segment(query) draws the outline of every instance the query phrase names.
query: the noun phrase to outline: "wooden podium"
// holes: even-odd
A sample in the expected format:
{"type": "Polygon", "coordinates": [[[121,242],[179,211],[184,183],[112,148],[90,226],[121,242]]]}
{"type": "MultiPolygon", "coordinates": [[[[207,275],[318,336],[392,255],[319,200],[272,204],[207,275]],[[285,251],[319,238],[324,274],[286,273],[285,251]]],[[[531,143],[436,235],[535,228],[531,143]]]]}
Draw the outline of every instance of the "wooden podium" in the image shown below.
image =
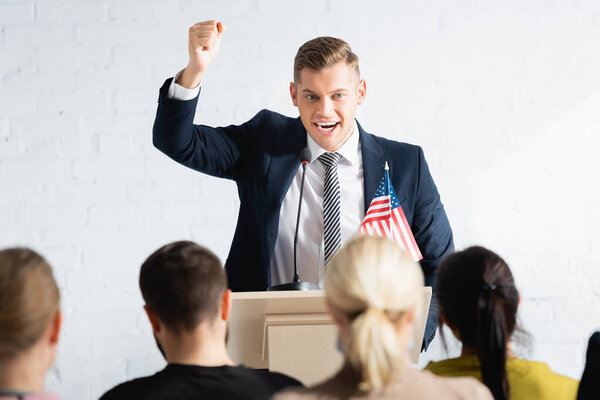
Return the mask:
{"type": "MultiPolygon", "coordinates": [[[[338,349],[338,336],[337,327],[327,312],[324,293],[320,290],[308,291],[240,292],[232,293],[232,308],[229,323],[228,351],[234,362],[254,368],[267,369],[289,375],[299,380],[306,385],[312,385],[329,377],[339,369],[343,360],[343,356],[338,349]]],[[[414,345],[410,352],[411,362],[418,362],[432,292],[430,287],[423,287],[422,311],[415,322],[414,329],[414,345]]]]}

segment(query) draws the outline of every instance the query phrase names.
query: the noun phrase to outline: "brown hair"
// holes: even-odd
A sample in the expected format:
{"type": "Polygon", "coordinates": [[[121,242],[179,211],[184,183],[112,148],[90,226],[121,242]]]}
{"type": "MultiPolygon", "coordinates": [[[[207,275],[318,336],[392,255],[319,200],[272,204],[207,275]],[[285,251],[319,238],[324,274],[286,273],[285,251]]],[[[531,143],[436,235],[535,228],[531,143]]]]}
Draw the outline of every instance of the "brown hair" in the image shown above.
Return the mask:
{"type": "Polygon", "coordinates": [[[180,241],[163,246],[150,255],[141,267],[139,283],[142,294],[147,306],[156,313],[160,320],[173,331],[177,332],[181,329],[192,330],[202,321],[216,316],[220,307],[222,295],[227,288],[227,280],[225,272],[217,256],[207,249],[193,242],[187,241],[180,241]]]}
{"type": "Polygon", "coordinates": [[[451,328],[456,330],[464,347],[470,347],[477,350],[483,382],[490,390],[496,400],[510,400],[510,390],[505,368],[508,342],[515,331],[520,329],[517,323],[517,310],[519,303],[519,294],[516,288],[513,276],[507,263],[497,254],[483,247],[476,246],[448,255],[439,266],[436,274],[435,287],[440,308],[440,328],[445,319],[451,328]]]}
{"type": "Polygon", "coordinates": [[[294,82],[300,82],[300,72],[305,67],[316,71],[320,71],[336,64],[344,60],[349,68],[354,68],[358,76],[360,76],[359,63],[359,59],[357,55],[353,53],[349,44],[341,39],[326,36],[324,37],[318,37],[305,43],[299,48],[294,61],[294,82]]]}
{"type": "Polygon", "coordinates": [[[32,250],[24,248],[11,248],[0,251],[0,360],[8,360],[35,344],[42,336],[59,310],[60,304],[60,293],[50,266],[42,256],[32,250]]]}

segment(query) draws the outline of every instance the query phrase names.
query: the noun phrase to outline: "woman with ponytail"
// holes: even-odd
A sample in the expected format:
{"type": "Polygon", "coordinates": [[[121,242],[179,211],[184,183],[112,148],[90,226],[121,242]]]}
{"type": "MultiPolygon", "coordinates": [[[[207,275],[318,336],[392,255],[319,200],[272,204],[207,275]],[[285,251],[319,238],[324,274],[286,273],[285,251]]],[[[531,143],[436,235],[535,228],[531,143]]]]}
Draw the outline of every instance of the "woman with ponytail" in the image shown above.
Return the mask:
{"type": "Polygon", "coordinates": [[[45,377],[54,360],[61,323],[61,314],[59,308],[60,294],[50,266],[43,257],[31,250],[23,248],[13,248],[0,251],[0,400],[59,400],[56,396],[44,390],[45,377]]]}
{"type": "Polygon", "coordinates": [[[341,370],[331,378],[310,389],[293,389],[277,395],[275,400],[318,399],[369,399],[444,400],[449,399],[492,400],[490,392],[473,378],[439,378],[428,372],[414,369],[408,365],[407,349],[411,340],[414,320],[419,309],[424,281],[421,268],[394,243],[385,238],[362,236],[351,241],[337,253],[328,265],[325,281],[326,300],[331,314],[339,328],[341,345],[345,356],[345,363],[341,370]]]}
{"type": "Polygon", "coordinates": [[[466,250],[449,255],[440,265],[436,274],[435,289],[440,308],[440,328],[445,323],[462,343],[462,355],[457,358],[431,363],[425,368],[438,375],[447,376],[472,376],[482,381],[491,391],[495,400],[575,400],[578,384],[575,380],[553,373],[546,364],[519,359],[515,357],[510,346],[513,333],[519,330],[517,323],[517,310],[521,300],[511,272],[505,261],[497,254],[482,247],[471,247],[466,250]]]}

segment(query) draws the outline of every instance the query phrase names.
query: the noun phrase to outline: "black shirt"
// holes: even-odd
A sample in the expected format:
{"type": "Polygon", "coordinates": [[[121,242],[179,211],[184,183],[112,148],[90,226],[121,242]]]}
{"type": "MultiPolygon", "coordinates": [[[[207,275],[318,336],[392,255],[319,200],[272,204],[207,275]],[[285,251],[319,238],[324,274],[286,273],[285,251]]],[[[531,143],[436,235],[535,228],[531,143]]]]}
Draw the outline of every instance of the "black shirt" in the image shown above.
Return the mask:
{"type": "Polygon", "coordinates": [[[174,400],[183,399],[202,399],[253,400],[268,399],[276,392],[286,387],[302,385],[299,381],[285,375],[264,370],[256,370],[241,366],[225,366],[211,367],[176,364],[168,364],[165,369],[151,376],[136,379],[120,384],[103,395],[100,400],[109,400],[132,399],[147,400],[170,399],[174,400]]]}

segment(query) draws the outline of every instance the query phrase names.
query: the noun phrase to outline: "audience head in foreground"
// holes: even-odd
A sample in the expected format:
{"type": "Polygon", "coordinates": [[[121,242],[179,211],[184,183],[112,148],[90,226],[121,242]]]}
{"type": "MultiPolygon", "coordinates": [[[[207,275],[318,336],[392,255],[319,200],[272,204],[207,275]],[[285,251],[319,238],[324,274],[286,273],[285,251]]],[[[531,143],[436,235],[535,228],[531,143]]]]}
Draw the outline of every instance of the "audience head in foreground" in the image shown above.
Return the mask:
{"type": "Polygon", "coordinates": [[[101,399],[181,399],[200,398],[223,399],[267,399],[275,392],[287,386],[299,385],[298,381],[281,374],[254,370],[241,366],[235,366],[226,350],[227,322],[230,314],[231,302],[231,292],[228,288],[225,272],[218,258],[209,250],[190,241],[180,241],[163,246],[148,257],[141,267],[139,283],[145,303],[144,309],[150,322],[157,345],[168,363],[166,368],[152,376],[135,379],[117,386],[105,394],[101,399]]]}
{"type": "Polygon", "coordinates": [[[340,331],[340,340],[345,354],[345,364],[335,376],[310,389],[304,390],[290,390],[276,396],[276,400],[293,399],[348,399],[369,397],[378,399],[397,398],[414,399],[491,399],[488,390],[474,379],[452,379],[436,377],[429,373],[416,370],[409,366],[407,348],[412,339],[413,325],[421,302],[424,279],[420,266],[401,250],[397,244],[385,238],[362,236],[351,241],[339,251],[328,265],[325,281],[325,293],[330,312],[340,331]]]}
{"type": "Polygon", "coordinates": [[[54,395],[44,392],[45,377],[55,358],[61,325],[60,294],[50,266],[43,257],[31,250],[24,248],[11,248],[0,251],[0,399],[58,399],[54,395]]]}
{"type": "Polygon", "coordinates": [[[584,370],[578,390],[577,400],[595,400],[600,398],[600,331],[597,331],[590,337],[586,354],[586,362],[584,370]]]}
{"type": "Polygon", "coordinates": [[[462,343],[462,354],[459,358],[430,363],[426,368],[437,374],[449,376],[472,376],[481,380],[491,391],[495,400],[556,399],[571,399],[575,397],[577,386],[576,381],[554,373],[543,363],[520,360],[515,357],[511,348],[511,338],[518,329],[517,314],[520,298],[510,269],[505,261],[497,254],[485,248],[477,246],[452,254],[445,258],[438,268],[435,283],[435,288],[440,308],[440,327],[445,323],[462,343]]]}

